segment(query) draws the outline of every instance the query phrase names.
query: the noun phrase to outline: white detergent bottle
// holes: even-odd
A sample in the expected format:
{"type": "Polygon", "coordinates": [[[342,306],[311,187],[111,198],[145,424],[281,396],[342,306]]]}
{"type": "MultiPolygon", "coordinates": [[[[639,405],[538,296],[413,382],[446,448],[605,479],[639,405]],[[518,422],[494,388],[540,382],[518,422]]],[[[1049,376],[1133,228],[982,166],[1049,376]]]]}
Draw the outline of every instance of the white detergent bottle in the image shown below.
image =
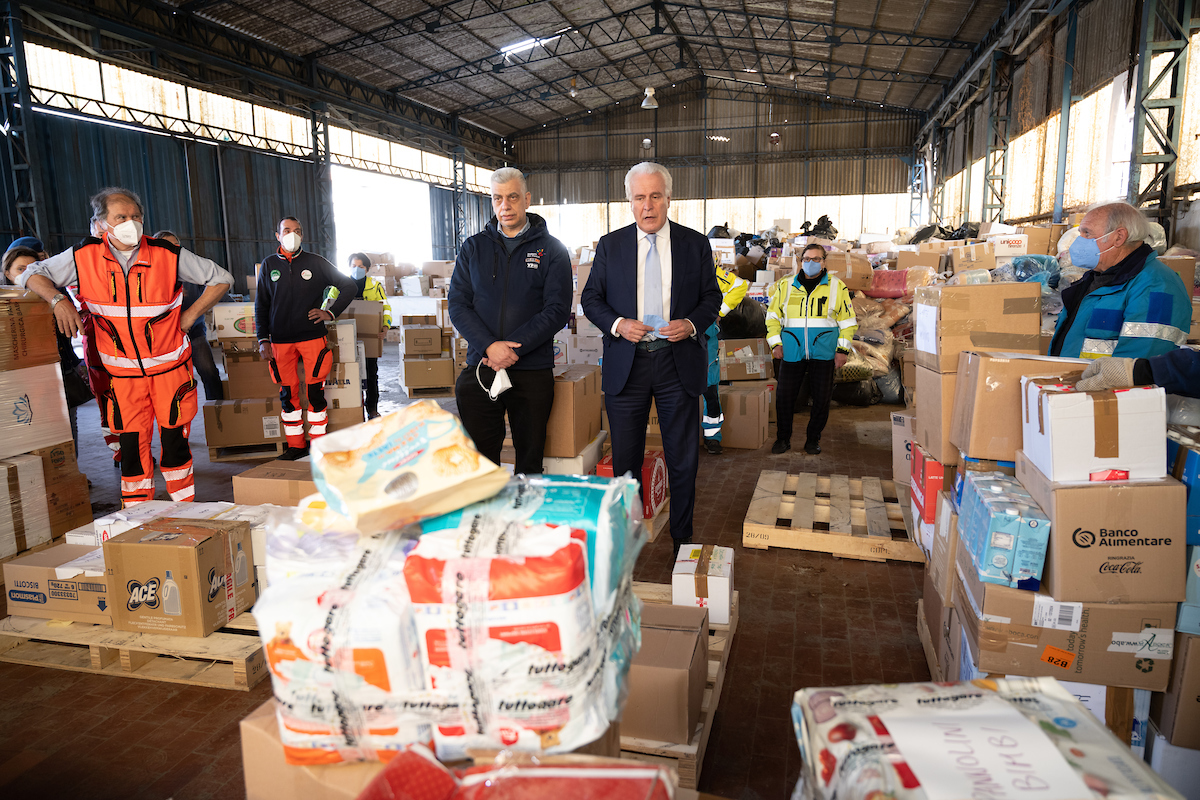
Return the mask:
{"type": "Polygon", "coordinates": [[[237,552],[235,562],[235,586],[241,586],[247,582],[249,574],[248,563],[240,541],[237,545],[237,552]]]}
{"type": "Polygon", "coordinates": [[[177,616],[182,614],[180,594],[178,586],[174,581],[170,570],[167,569],[162,591],[163,611],[164,614],[177,616]]]}

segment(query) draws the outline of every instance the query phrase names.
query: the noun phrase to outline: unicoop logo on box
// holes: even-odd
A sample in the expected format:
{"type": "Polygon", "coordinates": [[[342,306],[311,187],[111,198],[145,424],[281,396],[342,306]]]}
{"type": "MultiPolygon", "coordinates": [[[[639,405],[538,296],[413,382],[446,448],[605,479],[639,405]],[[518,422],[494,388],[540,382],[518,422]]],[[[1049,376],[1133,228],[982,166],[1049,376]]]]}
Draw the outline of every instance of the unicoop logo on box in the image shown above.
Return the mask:
{"type": "Polygon", "coordinates": [[[1090,531],[1082,529],[1076,529],[1072,535],[1072,539],[1075,545],[1081,548],[1090,548],[1096,541],[1096,535],[1090,531]]]}
{"type": "Polygon", "coordinates": [[[127,608],[131,612],[143,605],[152,609],[156,609],[160,606],[159,579],[155,577],[144,583],[131,579],[127,584],[128,595],[127,608]]]}

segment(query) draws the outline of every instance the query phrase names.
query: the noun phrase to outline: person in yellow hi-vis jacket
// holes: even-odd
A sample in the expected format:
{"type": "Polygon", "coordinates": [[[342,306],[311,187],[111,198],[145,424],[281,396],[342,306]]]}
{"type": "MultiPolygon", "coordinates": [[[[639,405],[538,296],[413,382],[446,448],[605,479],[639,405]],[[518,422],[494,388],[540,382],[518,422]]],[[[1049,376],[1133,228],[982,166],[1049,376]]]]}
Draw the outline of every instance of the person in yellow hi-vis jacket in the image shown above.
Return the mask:
{"type": "Polygon", "coordinates": [[[749,283],[721,266],[716,265],[716,276],[722,299],[717,319],[706,331],[708,342],[708,385],[704,394],[705,408],[702,420],[702,429],[707,453],[719,456],[723,451],[721,443],[721,431],[724,419],[721,407],[718,388],[720,379],[719,356],[719,319],[724,317],[741,303],[748,290],[749,283]]]}
{"type": "Polygon", "coordinates": [[[766,320],[769,344],[774,358],[781,358],[777,389],[777,438],[772,448],[772,454],[781,454],[790,449],[795,402],[804,378],[808,376],[812,403],[804,451],[812,456],[820,453],[820,437],[828,419],[835,370],[845,363],[857,325],[848,289],[842,281],[827,272],[824,265],[826,252],[820,245],[808,245],[802,252],[801,266],[794,276],[778,281],[774,286],[766,320]]]}
{"type": "MultiPolygon", "coordinates": [[[[381,282],[366,274],[372,264],[366,253],[353,253],[349,259],[350,273],[358,289],[357,298],[372,301],[383,301],[383,326],[385,330],[391,327],[391,318],[385,290],[381,282]]],[[[379,416],[378,408],[379,394],[378,369],[378,358],[366,358],[366,375],[363,382],[365,397],[365,405],[368,418],[372,419],[379,416]]]]}

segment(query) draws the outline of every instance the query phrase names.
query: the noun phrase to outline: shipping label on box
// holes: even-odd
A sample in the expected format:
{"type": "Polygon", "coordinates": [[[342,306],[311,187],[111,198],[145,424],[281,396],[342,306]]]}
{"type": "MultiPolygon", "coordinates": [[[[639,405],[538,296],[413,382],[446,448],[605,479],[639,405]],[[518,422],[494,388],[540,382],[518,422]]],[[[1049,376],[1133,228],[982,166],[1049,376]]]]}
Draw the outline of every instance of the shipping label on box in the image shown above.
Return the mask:
{"type": "Polygon", "coordinates": [[[771,360],[771,353],[765,339],[727,339],[719,341],[720,380],[727,381],[761,380],[770,376],[771,360]]]}
{"type": "Polygon", "coordinates": [[[104,542],[104,558],[111,595],[114,629],[192,637],[206,637],[252,606],[256,598],[250,525],[243,521],[226,520],[157,519],[104,542]]]}
{"type": "Polygon", "coordinates": [[[1144,481],[1053,483],[1020,451],[1017,455],[1017,478],[1051,520],[1051,532],[1045,572],[1045,590],[1060,601],[1131,602],[1172,602],[1185,600],[1185,572],[1178,567],[1185,560],[1185,489],[1173,478],[1144,481]]]}
{"type": "Polygon", "coordinates": [[[253,338],[257,335],[253,303],[219,303],[210,311],[213,315],[213,328],[218,339],[241,338],[253,338]]]}
{"type": "Polygon", "coordinates": [[[914,414],[906,411],[891,413],[892,433],[892,441],[893,481],[906,484],[911,481],[912,444],[914,436],[914,414]]]}
{"type": "Polygon", "coordinates": [[[965,286],[925,286],[916,288],[913,315],[915,324],[914,339],[917,365],[943,373],[957,371],[959,352],[965,350],[993,350],[1014,353],[1038,354],[1040,350],[1041,308],[1041,288],[1033,283],[991,283],[965,286]]]}
{"type": "Polygon", "coordinates": [[[680,550],[675,563],[672,576],[672,604],[677,605],[707,608],[711,624],[729,625],[732,603],[734,550],[730,548],[711,545],[685,545],[680,550]]]}
{"type": "Polygon", "coordinates": [[[56,336],[56,324],[49,305],[35,294],[13,287],[2,287],[0,291],[0,338],[5,344],[0,350],[0,371],[14,370],[49,364],[57,364],[59,360],[56,336]]]}
{"type": "Polygon", "coordinates": [[[708,667],[708,615],[705,609],[659,604],[645,604],[642,609],[641,627],[642,645],[630,664],[628,678],[629,693],[621,720],[621,735],[665,742],[689,742],[700,720],[708,667]]]}
{"type": "Polygon", "coordinates": [[[112,613],[102,553],[96,546],[61,544],[19,557],[3,564],[4,584],[9,613],[19,616],[65,620],[106,625],[112,625],[112,613]]]}
{"type": "Polygon", "coordinates": [[[1082,392],[1052,379],[1022,377],[1022,417],[1023,451],[1030,462],[1053,482],[1162,478],[1166,476],[1166,410],[1165,393],[1161,387],[1146,387],[1100,392],[1082,392]]]}

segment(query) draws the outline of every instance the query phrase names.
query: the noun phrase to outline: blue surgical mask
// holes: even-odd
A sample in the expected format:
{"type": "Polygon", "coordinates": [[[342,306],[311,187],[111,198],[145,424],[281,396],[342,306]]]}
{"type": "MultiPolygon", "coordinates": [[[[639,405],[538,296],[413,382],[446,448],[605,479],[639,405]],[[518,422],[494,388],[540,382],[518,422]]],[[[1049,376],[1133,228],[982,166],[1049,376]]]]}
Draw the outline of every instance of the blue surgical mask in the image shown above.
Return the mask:
{"type": "Polygon", "coordinates": [[[350,273],[352,278],[356,280],[360,280],[367,275],[367,271],[365,267],[351,267],[350,273]]]}
{"type": "Polygon", "coordinates": [[[1098,244],[1099,239],[1106,238],[1111,232],[1095,239],[1086,238],[1081,235],[1077,237],[1071,244],[1068,250],[1072,265],[1085,269],[1094,269],[1098,264],[1100,256],[1108,250],[1101,251],[1098,244]]]}
{"type": "Polygon", "coordinates": [[[823,261],[803,260],[801,263],[802,270],[806,276],[811,277],[818,275],[823,268],[823,261]]]}

